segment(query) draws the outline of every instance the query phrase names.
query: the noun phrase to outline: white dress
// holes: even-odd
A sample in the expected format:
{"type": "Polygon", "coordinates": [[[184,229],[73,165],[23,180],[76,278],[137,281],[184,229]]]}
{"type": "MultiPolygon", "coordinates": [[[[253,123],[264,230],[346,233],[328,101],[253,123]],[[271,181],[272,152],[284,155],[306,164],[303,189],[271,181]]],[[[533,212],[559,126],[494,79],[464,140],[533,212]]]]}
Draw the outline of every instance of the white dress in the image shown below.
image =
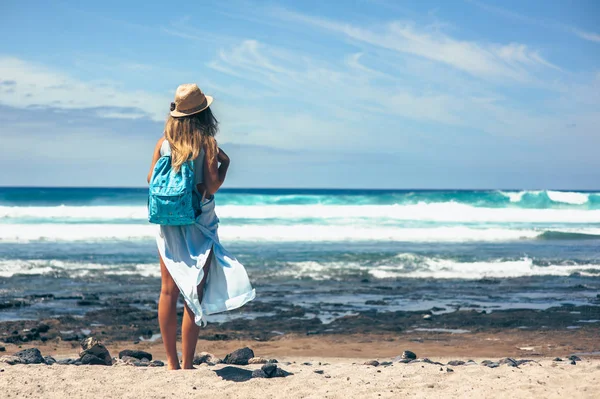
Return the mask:
{"type": "MultiPolygon", "coordinates": [[[[158,226],[156,239],[159,252],[171,276],[177,285],[187,304],[194,313],[196,325],[206,325],[205,316],[238,308],[255,298],[255,290],[253,289],[244,266],[239,262],[221,244],[218,237],[218,226],[219,220],[215,212],[215,202],[214,198],[207,200],[202,200],[201,213],[196,219],[196,223],[192,225],[176,226],[158,226]],[[204,276],[203,268],[212,249],[214,254],[212,259],[203,293],[203,299],[198,298],[197,288],[204,276]]],[[[195,184],[203,183],[204,150],[194,162],[195,184]]],[[[160,150],[161,156],[170,154],[170,146],[166,139],[160,150]]]]}

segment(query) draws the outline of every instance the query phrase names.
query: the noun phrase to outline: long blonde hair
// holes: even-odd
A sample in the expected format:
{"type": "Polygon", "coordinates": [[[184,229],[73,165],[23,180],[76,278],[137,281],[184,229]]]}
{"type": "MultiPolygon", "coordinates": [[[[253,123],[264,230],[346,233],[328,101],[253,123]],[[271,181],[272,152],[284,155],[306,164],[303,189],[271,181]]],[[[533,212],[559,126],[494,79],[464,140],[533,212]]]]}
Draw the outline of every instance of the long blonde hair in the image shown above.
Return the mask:
{"type": "Polygon", "coordinates": [[[206,152],[206,156],[209,163],[213,162],[216,155],[217,144],[214,137],[218,131],[218,122],[209,107],[200,113],[184,117],[173,117],[169,115],[165,125],[165,136],[171,147],[171,159],[172,167],[175,172],[179,171],[182,164],[190,160],[194,160],[199,155],[200,151],[204,148],[206,152]]]}

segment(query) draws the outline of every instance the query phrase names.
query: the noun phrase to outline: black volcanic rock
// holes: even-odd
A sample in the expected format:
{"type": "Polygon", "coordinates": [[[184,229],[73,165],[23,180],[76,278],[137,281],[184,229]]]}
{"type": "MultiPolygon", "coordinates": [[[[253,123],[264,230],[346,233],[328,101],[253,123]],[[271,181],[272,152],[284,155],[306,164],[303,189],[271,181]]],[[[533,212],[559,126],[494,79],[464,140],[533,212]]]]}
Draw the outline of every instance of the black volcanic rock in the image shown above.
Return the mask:
{"type": "Polygon", "coordinates": [[[223,361],[224,363],[229,364],[243,365],[247,365],[249,360],[254,357],[254,352],[249,347],[244,347],[233,352],[227,355],[223,361]]]}

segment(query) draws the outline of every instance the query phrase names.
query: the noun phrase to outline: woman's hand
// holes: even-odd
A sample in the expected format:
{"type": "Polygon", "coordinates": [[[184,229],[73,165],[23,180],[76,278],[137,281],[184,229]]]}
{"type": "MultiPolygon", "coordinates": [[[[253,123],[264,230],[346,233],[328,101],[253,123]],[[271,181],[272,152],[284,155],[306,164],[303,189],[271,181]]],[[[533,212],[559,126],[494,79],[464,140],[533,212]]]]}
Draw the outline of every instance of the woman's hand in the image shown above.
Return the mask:
{"type": "Polygon", "coordinates": [[[219,147],[218,146],[218,150],[217,159],[219,163],[229,165],[230,163],[230,159],[226,153],[219,147]]]}

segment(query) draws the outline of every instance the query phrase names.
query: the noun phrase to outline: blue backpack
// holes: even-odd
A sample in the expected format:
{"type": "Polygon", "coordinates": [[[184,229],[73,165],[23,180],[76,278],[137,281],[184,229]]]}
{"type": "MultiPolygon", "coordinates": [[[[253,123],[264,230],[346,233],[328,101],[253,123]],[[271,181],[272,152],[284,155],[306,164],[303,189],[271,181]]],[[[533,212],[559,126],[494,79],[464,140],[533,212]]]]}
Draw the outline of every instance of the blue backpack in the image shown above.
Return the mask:
{"type": "Polygon", "coordinates": [[[172,170],[171,158],[170,154],[161,156],[155,165],[149,187],[148,209],[149,211],[149,222],[162,225],[187,225],[194,224],[197,215],[193,205],[194,201],[194,168],[193,161],[189,161],[182,164],[180,170],[176,173],[172,170]]]}

